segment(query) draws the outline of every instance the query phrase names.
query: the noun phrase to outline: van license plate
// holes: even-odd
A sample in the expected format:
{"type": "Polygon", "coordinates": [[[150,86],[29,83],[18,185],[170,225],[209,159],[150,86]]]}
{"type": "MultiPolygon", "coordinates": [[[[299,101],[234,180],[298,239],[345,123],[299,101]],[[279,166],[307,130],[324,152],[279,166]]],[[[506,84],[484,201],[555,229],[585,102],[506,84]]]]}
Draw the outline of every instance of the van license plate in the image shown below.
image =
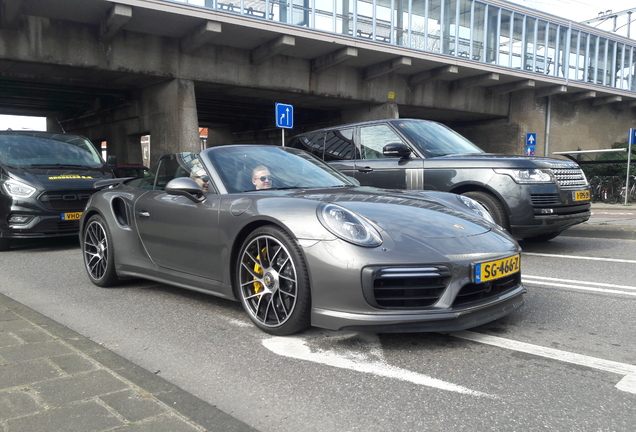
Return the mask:
{"type": "Polygon", "coordinates": [[[474,278],[476,283],[479,283],[500,278],[516,273],[520,271],[520,255],[518,254],[504,259],[482,263],[475,264],[474,278]]]}
{"type": "Polygon", "coordinates": [[[71,220],[78,220],[81,218],[82,212],[71,212],[67,213],[62,213],[61,215],[61,219],[64,220],[70,221],[71,220]]]}
{"type": "Polygon", "coordinates": [[[573,193],[574,197],[574,201],[590,200],[591,198],[590,192],[591,191],[588,190],[584,191],[574,191],[573,193]]]}

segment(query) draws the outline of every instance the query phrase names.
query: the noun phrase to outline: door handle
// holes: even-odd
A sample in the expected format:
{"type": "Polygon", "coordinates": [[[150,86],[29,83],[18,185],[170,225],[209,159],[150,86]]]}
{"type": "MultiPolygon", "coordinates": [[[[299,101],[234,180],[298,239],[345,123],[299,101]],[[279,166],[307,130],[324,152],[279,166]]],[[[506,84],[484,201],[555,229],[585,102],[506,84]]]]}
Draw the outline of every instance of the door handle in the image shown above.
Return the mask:
{"type": "Polygon", "coordinates": [[[140,218],[149,218],[150,216],[149,212],[145,211],[141,211],[137,213],[137,216],[140,218]]]}
{"type": "Polygon", "coordinates": [[[373,171],[373,168],[366,166],[368,167],[360,168],[358,170],[359,172],[364,173],[368,173],[373,171]]]}

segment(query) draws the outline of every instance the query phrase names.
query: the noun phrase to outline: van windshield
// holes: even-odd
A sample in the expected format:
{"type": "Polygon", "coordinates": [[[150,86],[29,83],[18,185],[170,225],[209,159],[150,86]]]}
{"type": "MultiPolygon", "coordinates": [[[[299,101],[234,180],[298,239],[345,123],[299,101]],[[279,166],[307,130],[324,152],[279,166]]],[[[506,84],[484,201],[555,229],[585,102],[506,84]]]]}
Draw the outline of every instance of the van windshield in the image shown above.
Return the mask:
{"type": "Polygon", "coordinates": [[[0,135],[0,163],[16,168],[98,168],[104,165],[99,154],[88,140],[79,136],[63,135],[55,135],[48,137],[43,137],[16,135],[0,135]]]}
{"type": "Polygon", "coordinates": [[[407,120],[401,120],[394,123],[426,157],[436,157],[457,154],[468,154],[485,153],[471,142],[453,130],[439,123],[429,121],[407,120]]]}

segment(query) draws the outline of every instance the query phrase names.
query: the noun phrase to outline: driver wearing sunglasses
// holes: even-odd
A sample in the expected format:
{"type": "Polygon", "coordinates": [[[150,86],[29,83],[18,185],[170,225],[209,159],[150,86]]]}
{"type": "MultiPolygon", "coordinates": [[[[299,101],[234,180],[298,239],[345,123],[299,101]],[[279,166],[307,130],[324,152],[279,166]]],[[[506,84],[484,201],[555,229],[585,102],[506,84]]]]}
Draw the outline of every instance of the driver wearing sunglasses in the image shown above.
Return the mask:
{"type": "Polygon", "coordinates": [[[257,166],[252,172],[252,182],[255,186],[257,190],[268,189],[272,188],[272,178],[268,168],[264,166],[257,166]]]}

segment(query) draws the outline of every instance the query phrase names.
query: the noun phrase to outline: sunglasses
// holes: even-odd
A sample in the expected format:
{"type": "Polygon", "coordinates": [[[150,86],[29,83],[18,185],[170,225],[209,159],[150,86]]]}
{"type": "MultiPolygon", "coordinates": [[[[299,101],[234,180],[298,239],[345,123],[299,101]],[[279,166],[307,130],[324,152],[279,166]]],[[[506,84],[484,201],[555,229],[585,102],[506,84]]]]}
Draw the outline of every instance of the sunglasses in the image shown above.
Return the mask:
{"type": "Polygon", "coordinates": [[[269,176],[261,176],[254,179],[259,180],[262,182],[264,182],[268,180],[271,180],[271,177],[269,176]]]}

